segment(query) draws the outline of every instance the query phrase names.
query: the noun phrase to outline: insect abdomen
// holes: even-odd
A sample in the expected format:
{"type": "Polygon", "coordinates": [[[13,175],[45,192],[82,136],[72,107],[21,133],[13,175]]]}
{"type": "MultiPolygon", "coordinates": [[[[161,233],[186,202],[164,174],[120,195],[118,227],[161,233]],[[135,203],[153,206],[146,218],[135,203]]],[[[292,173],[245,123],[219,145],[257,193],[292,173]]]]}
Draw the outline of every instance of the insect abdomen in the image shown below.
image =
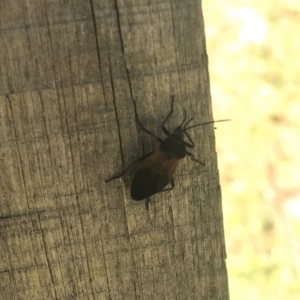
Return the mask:
{"type": "Polygon", "coordinates": [[[131,187],[131,198],[135,200],[142,200],[149,197],[158,192],[162,190],[169,182],[169,178],[165,176],[163,176],[158,173],[153,172],[150,168],[142,168],[140,169],[139,169],[134,177],[131,187]]]}

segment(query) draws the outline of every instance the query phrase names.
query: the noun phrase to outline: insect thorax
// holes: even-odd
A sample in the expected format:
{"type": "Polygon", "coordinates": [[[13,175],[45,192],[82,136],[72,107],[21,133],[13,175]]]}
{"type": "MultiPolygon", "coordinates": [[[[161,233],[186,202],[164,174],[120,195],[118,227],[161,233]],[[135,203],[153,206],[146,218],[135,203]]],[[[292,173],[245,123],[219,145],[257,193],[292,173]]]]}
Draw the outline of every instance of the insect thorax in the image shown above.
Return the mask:
{"type": "Polygon", "coordinates": [[[163,151],[167,158],[176,158],[181,159],[185,157],[186,153],[186,147],[183,139],[177,136],[178,135],[171,134],[170,136],[163,141],[162,141],[160,145],[160,149],[163,151]]]}

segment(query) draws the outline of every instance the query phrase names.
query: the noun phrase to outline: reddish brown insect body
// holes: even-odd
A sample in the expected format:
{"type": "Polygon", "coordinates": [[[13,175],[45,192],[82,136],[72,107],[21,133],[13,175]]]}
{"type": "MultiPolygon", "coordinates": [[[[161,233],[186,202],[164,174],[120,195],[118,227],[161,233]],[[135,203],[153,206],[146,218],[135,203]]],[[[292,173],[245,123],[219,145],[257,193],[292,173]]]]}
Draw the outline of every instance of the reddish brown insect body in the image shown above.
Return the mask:
{"type": "Polygon", "coordinates": [[[172,178],[172,177],[175,172],[179,162],[179,158],[168,158],[162,150],[159,149],[152,153],[150,157],[146,158],[141,168],[137,172],[134,177],[131,187],[131,195],[132,199],[137,200],[141,200],[149,197],[158,192],[162,191],[172,178]]]}
{"type": "Polygon", "coordinates": [[[173,176],[181,158],[182,160],[186,155],[190,156],[192,160],[203,165],[205,164],[193,157],[193,154],[187,151],[187,148],[194,148],[194,142],[188,134],[186,130],[196,127],[217,122],[228,121],[228,120],[211,121],[195,125],[188,127],[187,125],[194,119],[192,118],[186,122],[186,111],[184,111],[184,121],[170,134],[165,125],[166,122],[173,113],[174,100],[174,96],[171,96],[171,109],[169,113],[162,123],[161,127],[167,138],[163,140],[155,135],[144,127],[140,122],[137,113],[136,115],[136,119],[141,129],[155,138],[160,144],[158,149],[140,158],[134,162],[126,169],[122,173],[107,180],[107,182],[120,177],[136,162],[143,161],[140,167],[134,177],[131,187],[131,197],[135,200],[142,200],[147,198],[146,207],[148,207],[149,197],[159,192],[173,189],[175,187],[173,176]],[[169,183],[171,183],[171,188],[164,189],[169,183]],[[188,142],[184,141],[184,135],[190,141],[188,142]]]}

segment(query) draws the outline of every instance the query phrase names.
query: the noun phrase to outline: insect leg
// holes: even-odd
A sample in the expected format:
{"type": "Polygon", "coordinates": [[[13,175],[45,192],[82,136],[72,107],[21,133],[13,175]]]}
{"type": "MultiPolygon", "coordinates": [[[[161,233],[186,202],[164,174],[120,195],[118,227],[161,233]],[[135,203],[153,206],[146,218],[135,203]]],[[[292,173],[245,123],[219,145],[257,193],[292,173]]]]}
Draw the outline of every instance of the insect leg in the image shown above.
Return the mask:
{"type": "Polygon", "coordinates": [[[195,146],[195,145],[192,139],[187,132],[184,131],[184,133],[187,137],[190,142],[191,143],[184,142],[186,146],[190,148],[194,148],[195,146]]]}
{"type": "Polygon", "coordinates": [[[134,99],[134,105],[136,120],[137,123],[141,129],[156,139],[157,141],[162,142],[162,139],[157,136],[143,126],[139,119],[137,111],[136,102],[134,99]]]}
{"type": "Polygon", "coordinates": [[[149,211],[149,207],[150,197],[148,197],[147,199],[146,197],[145,206],[146,210],[149,211]]]}
{"type": "Polygon", "coordinates": [[[104,181],[106,182],[106,183],[118,178],[122,177],[134,164],[145,159],[150,156],[150,155],[154,153],[152,152],[149,153],[145,155],[140,158],[139,158],[133,162],[124,170],[120,173],[104,181]]]}
{"type": "MultiPolygon", "coordinates": [[[[158,192],[159,193],[171,190],[173,190],[175,186],[175,182],[173,176],[170,180],[171,187],[169,188],[164,189],[158,192]]],[[[148,197],[145,202],[145,206],[146,210],[149,210],[150,197],[148,197]]]]}
{"type": "Polygon", "coordinates": [[[205,166],[205,163],[201,162],[200,160],[196,159],[192,153],[186,151],[186,155],[190,156],[192,161],[194,161],[204,166],[205,166]]]}
{"type": "Polygon", "coordinates": [[[175,181],[173,177],[172,177],[170,181],[171,187],[166,190],[173,190],[175,186],[175,181]]]}
{"type": "Polygon", "coordinates": [[[174,101],[174,97],[175,99],[174,95],[171,95],[170,100],[171,98],[171,108],[169,113],[163,121],[161,127],[161,128],[166,135],[169,136],[170,134],[166,127],[165,126],[166,121],[167,121],[172,114],[173,113],[174,101]]]}
{"type": "Polygon", "coordinates": [[[171,187],[164,189],[158,192],[158,193],[167,191],[172,190],[174,189],[175,185],[175,181],[173,177],[170,179],[170,181],[171,187]]]}

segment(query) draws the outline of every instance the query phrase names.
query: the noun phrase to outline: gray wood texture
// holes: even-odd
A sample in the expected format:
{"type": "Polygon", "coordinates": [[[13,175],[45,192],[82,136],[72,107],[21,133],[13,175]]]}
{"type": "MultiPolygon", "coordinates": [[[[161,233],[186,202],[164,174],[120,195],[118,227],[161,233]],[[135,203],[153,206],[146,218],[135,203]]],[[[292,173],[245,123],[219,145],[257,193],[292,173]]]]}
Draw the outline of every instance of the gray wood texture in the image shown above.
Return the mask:
{"type": "Polygon", "coordinates": [[[133,161],[156,146],[151,137],[140,131],[135,122],[133,100],[136,100],[140,119],[148,129],[163,137],[160,124],[169,110],[171,93],[176,97],[175,113],[168,124],[170,131],[181,122],[184,106],[197,123],[212,120],[208,68],[201,3],[197,0],[142,1],[134,0],[44,0],[1,0],[0,5],[0,248],[0,299],[172,299],[229,299],[220,189],[213,126],[200,127],[190,131],[196,145],[193,154],[207,164],[203,167],[186,158],[181,163],[175,177],[176,186],[173,191],[157,194],[151,198],[149,211],[145,210],[144,201],[138,202],[131,200],[127,182],[120,179],[105,184],[105,179],[120,171],[133,161]]]}

